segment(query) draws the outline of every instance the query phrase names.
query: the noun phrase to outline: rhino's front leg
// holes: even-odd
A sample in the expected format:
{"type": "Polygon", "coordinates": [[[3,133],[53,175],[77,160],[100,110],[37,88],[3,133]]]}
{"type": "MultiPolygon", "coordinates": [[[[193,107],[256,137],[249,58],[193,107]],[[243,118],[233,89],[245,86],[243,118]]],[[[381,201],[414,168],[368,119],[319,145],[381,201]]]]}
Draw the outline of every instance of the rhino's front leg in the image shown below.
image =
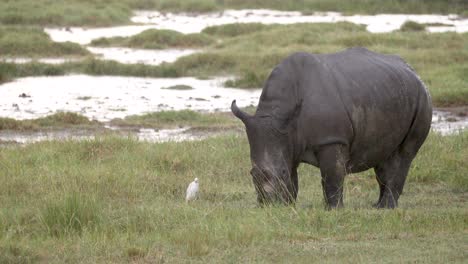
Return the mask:
{"type": "Polygon", "coordinates": [[[328,145],[321,147],[318,153],[319,165],[322,178],[322,185],[326,204],[328,209],[339,207],[343,207],[343,185],[344,177],[346,174],[346,162],[349,156],[344,146],[340,144],[335,144],[331,145],[328,145]]]}

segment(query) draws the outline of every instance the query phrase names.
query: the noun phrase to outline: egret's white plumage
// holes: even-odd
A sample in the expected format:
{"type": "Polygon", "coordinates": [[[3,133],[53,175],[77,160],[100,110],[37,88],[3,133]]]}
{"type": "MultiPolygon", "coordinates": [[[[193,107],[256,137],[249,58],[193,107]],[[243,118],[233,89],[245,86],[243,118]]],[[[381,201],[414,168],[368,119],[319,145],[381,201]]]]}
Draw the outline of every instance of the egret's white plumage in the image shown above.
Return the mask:
{"type": "Polygon", "coordinates": [[[186,202],[188,202],[196,199],[198,196],[199,187],[198,178],[195,178],[193,182],[190,183],[187,189],[186,194],[186,202]]]}

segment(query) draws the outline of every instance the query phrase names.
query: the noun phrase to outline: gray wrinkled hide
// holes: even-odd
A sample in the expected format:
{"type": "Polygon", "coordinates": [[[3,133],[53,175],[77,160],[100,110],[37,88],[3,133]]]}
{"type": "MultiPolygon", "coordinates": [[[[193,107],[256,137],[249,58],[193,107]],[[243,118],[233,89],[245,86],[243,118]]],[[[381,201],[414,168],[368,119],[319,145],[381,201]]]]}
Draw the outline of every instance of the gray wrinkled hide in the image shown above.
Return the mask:
{"type": "Polygon", "coordinates": [[[300,162],[305,162],[320,168],[325,199],[328,207],[342,206],[342,188],[344,176],[348,173],[362,171],[374,167],[380,189],[380,196],[376,206],[392,208],[396,206],[400,195],[411,163],[428,134],[430,128],[432,113],[431,101],[427,89],[411,67],[397,56],[374,53],[364,48],[354,48],[332,54],[319,54],[295,53],[285,59],[275,67],[265,83],[255,115],[251,116],[238,109],[234,101],[232,107],[232,112],[244,122],[249,140],[252,164],[252,174],[260,203],[275,201],[290,203],[295,201],[298,190],[296,169],[300,162]]]}

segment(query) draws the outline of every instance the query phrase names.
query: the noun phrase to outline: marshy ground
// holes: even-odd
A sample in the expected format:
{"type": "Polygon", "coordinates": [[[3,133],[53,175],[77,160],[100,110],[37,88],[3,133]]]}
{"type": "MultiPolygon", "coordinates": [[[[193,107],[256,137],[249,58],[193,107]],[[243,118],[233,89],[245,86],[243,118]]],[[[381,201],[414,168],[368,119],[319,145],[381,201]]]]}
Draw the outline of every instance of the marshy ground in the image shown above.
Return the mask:
{"type": "Polygon", "coordinates": [[[0,263],[237,263],[241,262],[280,263],[380,263],[465,263],[468,258],[468,133],[466,129],[468,112],[468,33],[428,33],[434,26],[442,30],[447,24],[406,22],[396,31],[374,34],[366,26],[349,23],[304,23],[288,25],[252,23],[209,26],[187,35],[170,29],[158,29],[142,20],[154,20],[154,12],[139,13],[134,10],[158,10],[167,24],[178,17],[170,12],[191,12],[183,15],[195,20],[203,12],[216,12],[205,16],[223,16],[222,10],[264,8],[286,11],[300,11],[304,17],[318,11],[336,11],[348,16],[359,14],[440,14],[451,23],[465,24],[468,7],[465,1],[354,1],[332,0],[283,1],[207,0],[175,1],[77,1],[0,1],[0,165],[0,263]],[[304,164],[299,169],[300,190],[297,204],[293,207],[258,208],[250,174],[249,147],[242,124],[228,112],[231,100],[236,99],[250,113],[254,112],[261,86],[271,70],[280,60],[295,51],[322,53],[335,52],[352,46],[363,46],[378,52],[398,54],[414,67],[430,91],[436,111],[433,120],[433,130],[413,164],[397,210],[377,210],[371,206],[379,196],[374,171],[350,175],[345,180],[345,209],[325,211],[318,169],[304,164]],[[201,199],[190,205],[184,204],[185,188],[196,176],[200,179],[201,199]],[[57,42],[53,31],[66,36],[79,31],[77,42],[57,42]],[[136,30],[141,32],[118,37],[113,36],[112,30],[136,30]],[[95,36],[96,31],[103,36],[82,41],[84,36],[95,36]]]}

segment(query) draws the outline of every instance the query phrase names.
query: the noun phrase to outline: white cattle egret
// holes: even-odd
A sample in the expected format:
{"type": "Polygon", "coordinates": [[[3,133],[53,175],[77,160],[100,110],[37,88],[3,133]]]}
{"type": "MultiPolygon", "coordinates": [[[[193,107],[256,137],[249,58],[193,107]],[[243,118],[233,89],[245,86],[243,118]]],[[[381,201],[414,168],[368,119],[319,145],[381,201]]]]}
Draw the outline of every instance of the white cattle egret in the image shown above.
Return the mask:
{"type": "Polygon", "coordinates": [[[187,189],[186,194],[186,201],[188,204],[188,202],[193,200],[197,198],[198,196],[199,187],[198,178],[195,178],[193,182],[190,183],[187,189]]]}

